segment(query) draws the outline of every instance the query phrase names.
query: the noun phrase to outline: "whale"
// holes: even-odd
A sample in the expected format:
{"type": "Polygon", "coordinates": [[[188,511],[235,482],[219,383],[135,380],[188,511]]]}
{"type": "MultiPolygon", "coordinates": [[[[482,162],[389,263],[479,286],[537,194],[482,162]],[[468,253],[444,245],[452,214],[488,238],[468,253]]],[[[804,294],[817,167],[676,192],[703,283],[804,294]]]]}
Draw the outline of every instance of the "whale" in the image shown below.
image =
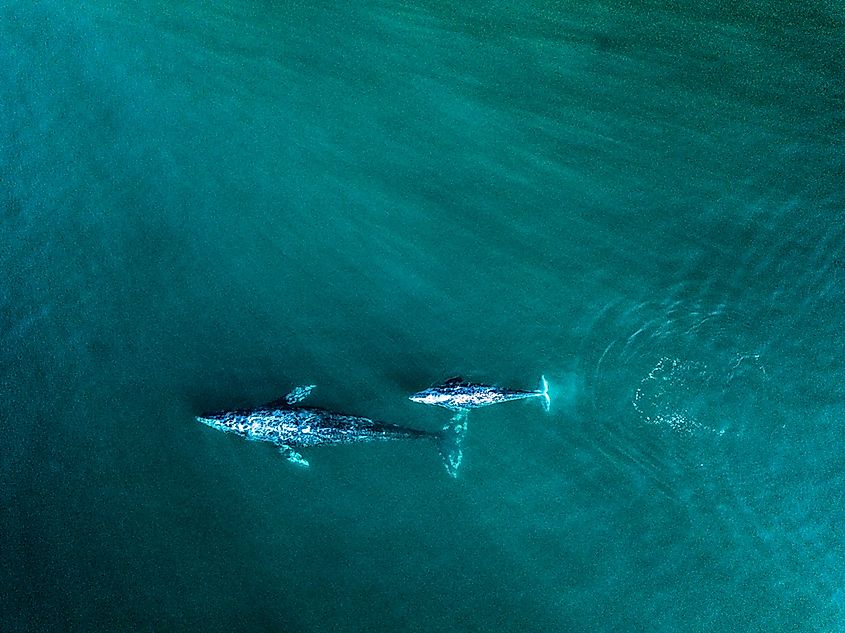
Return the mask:
{"type": "Polygon", "coordinates": [[[309,462],[299,451],[313,446],[394,440],[424,440],[434,443],[441,455],[445,469],[450,476],[456,477],[463,459],[462,446],[466,431],[466,422],[460,419],[453,419],[437,432],[412,428],[300,404],[314,389],[315,385],[299,386],[282,398],[257,407],[204,413],[196,417],[197,421],[217,430],[237,435],[251,441],[267,442],[277,446],[281,455],[290,462],[302,467],[309,467],[309,462]]]}
{"type": "Polygon", "coordinates": [[[545,411],[549,412],[550,404],[550,398],[548,392],[548,384],[545,377],[541,377],[540,389],[534,390],[524,390],[498,387],[491,385],[469,382],[458,376],[449,379],[442,383],[415,393],[408,398],[412,401],[418,403],[443,407],[464,414],[470,410],[504,402],[532,398],[539,398],[545,411]]]}

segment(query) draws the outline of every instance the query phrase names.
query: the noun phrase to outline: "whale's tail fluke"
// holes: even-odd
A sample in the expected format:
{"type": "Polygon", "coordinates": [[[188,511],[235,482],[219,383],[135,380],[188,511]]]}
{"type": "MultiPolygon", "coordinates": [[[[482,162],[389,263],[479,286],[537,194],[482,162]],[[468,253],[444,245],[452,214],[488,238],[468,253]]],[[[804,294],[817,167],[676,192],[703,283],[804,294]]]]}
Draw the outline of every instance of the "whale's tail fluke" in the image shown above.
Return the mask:
{"type": "Polygon", "coordinates": [[[458,471],[462,461],[462,446],[467,430],[467,411],[460,411],[454,415],[450,422],[444,426],[437,436],[438,448],[447,471],[453,478],[457,477],[458,471]]]}
{"type": "Polygon", "coordinates": [[[541,376],[541,380],[540,389],[538,394],[542,399],[542,403],[544,410],[548,413],[550,409],[550,397],[548,392],[549,386],[547,381],[544,376],[541,376]]]}

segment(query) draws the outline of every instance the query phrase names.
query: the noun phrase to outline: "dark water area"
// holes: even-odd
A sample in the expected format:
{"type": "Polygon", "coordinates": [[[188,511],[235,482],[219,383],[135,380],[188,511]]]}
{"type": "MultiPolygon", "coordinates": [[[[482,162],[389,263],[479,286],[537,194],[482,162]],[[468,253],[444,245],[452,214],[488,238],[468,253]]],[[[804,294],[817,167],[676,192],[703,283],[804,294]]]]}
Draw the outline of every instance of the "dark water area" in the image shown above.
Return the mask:
{"type": "Polygon", "coordinates": [[[845,303],[845,11],[839,3],[443,3],[276,3],[254,0],[59,3],[4,0],[0,13],[0,631],[845,631],[844,451],[845,371],[842,307],[845,303]],[[310,404],[423,429],[439,429],[450,413],[408,401],[408,394],[456,374],[477,380],[534,389],[543,373],[551,384],[551,413],[529,400],[472,411],[459,478],[449,478],[432,446],[402,442],[313,448],[308,470],[293,468],[274,449],[200,426],[193,417],[205,410],[261,404],[304,384],[318,384],[310,404]]]}

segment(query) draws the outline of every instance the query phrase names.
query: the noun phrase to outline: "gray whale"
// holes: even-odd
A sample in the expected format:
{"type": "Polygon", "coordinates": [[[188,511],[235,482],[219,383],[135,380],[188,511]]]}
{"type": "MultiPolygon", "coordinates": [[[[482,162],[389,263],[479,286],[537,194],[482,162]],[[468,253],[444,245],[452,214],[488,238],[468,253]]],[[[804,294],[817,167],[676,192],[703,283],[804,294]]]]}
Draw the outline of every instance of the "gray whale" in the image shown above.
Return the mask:
{"type": "Polygon", "coordinates": [[[249,440],[269,442],[279,447],[280,453],[292,463],[307,467],[309,463],[296,449],[328,444],[345,444],[376,441],[421,439],[433,441],[441,454],[445,468],[452,477],[456,477],[462,461],[462,445],[466,430],[466,423],[464,419],[455,418],[438,432],[433,432],[410,428],[357,416],[339,413],[316,407],[305,407],[298,404],[313,390],[314,385],[297,388],[284,398],[254,408],[205,413],[195,418],[200,422],[218,430],[236,434],[249,440]]]}

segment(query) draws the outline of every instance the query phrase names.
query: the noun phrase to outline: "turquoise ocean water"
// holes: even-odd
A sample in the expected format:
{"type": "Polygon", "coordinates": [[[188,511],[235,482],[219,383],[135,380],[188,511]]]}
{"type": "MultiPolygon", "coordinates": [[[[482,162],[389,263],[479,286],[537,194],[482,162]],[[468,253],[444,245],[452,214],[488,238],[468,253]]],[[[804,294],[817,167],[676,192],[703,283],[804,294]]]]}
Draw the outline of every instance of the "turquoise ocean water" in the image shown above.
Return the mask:
{"type": "Polygon", "coordinates": [[[845,358],[845,70],[845,9],[835,2],[362,2],[3,0],[0,17],[0,631],[845,631],[845,358]],[[407,401],[409,393],[454,375],[532,389],[544,373],[553,387],[551,413],[528,400],[473,412],[459,479],[448,478],[432,446],[403,443],[313,448],[308,471],[294,469],[271,448],[215,432],[192,420],[202,410],[258,404],[314,382],[313,404],[434,430],[449,414],[407,401]]]}

